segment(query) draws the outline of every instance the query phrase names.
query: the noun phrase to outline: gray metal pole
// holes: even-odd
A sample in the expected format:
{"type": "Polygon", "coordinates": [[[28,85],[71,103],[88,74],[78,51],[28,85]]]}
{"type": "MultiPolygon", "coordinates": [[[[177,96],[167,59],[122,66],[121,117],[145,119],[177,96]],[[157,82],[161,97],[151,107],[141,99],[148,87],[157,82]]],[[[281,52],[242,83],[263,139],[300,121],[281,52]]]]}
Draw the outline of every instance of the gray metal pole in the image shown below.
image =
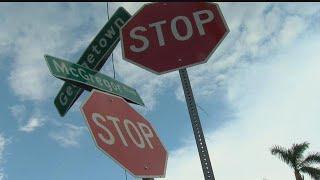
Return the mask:
{"type": "Polygon", "coordinates": [[[193,95],[192,90],[187,71],[186,69],[180,69],[179,72],[184,92],[188,109],[194,134],[197,146],[200,159],[204,176],[205,180],[215,180],[214,175],[211,164],[207,148],[204,136],[202,129],[201,124],[197,110],[196,104],[193,95]]]}

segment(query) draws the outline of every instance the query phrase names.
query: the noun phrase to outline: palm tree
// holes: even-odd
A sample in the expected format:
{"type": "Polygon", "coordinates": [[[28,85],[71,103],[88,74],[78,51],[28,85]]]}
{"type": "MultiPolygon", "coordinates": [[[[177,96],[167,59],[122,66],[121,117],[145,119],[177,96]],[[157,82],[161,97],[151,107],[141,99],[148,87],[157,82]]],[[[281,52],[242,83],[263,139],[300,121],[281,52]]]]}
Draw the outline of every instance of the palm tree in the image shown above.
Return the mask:
{"type": "Polygon", "coordinates": [[[320,168],[312,166],[312,165],[316,164],[320,164],[320,153],[312,153],[310,154],[306,157],[303,156],[303,152],[309,147],[309,143],[308,142],[304,142],[300,144],[293,144],[291,148],[290,149],[286,149],[277,145],[271,148],[271,154],[277,156],[292,168],[294,169],[294,172],[296,180],[302,180],[304,179],[302,175],[300,174],[303,173],[308,174],[312,179],[316,180],[320,180],[320,168]]]}

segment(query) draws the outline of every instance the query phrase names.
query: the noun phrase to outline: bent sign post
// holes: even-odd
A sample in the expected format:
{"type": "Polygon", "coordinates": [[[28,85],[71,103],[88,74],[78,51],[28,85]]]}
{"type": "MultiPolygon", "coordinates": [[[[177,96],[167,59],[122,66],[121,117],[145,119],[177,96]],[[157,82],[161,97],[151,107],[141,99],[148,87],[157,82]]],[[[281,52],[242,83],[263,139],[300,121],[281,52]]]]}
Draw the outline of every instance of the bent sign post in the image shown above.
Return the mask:
{"type": "MultiPolygon", "coordinates": [[[[84,52],[78,61],[77,64],[87,67],[94,70],[99,71],[104,64],[111,53],[116,46],[120,39],[119,34],[120,29],[122,25],[123,25],[129,20],[131,16],[124,8],[120,7],[100,31],[93,40],[84,52]]],[[[66,82],[62,87],[59,92],[54,101],[54,103],[60,115],[60,116],[64,116],[73,104],[82,93],[83,89],[71,83],[66,82]]]]}
{"type": "Polygon", "coordinates": [[[105,93],[97,90],[92,90],[89,98],[85,101],[81,107],[81,111],[85,119],[98,148],[105,153],[110,156],[113,160],[119,164],[133,175],[140,178],[146,178],[163,177],[165,176],[167,160],[167,152],[153,128],[149,122],[132,108],[120,97],[105,93]]]}
{"type": "MultiPolygon", "coordinates": [[[[144,104],[141,98],[136,90],[126,85],[98,72],[82,66],[54,57],[45,54],[45,58],[50,71],[54,76],[58,78],[66,81],[70,81],[71,84],[75,84],[87,90],[91,90],[93,88],[97,89],[114,94],[120,96],[124,98],[128,101],[143,106],[144,104]]],[[[60,99],[60,101],[64,101],[64,99],[60,99]]]]}
{"type": "Polygon", "coordinates": [[[228,33],[229,29],[219,8],[218,4],[205,2],[188,2],[182,3],[172,2],[162,2],[160,3],[150,3],[143,6],[121,29],[121,42],[123,59],[128,61],[156,74],[162,74],[176,70],[179,70],[181,80],[187,104],[197,146],[205,180],[215,180],[211,164],[200,121],[186,68],[198,64],[205,63],[228,33]]]}

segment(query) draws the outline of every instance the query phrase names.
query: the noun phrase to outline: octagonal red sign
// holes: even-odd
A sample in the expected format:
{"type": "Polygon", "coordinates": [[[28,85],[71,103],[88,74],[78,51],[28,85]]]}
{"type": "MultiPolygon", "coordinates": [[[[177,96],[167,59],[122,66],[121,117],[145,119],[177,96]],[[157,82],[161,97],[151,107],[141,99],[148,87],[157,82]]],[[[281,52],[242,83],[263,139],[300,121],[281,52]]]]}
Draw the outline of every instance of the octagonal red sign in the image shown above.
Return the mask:
{"type": "Polygon", "coordinates": [[[123,58],[128,61],[157,74],[161,74],[188,67],[201,63],[205,63],[229,31],[228,27],[220,10],[218,4],[207,2],[160,2],[158,3],[150,3],[143,6],[121,29],[121,39],[123,58]]]}
{"type": "Polygon", "coordinates": [[[129,171],[133,175],[140,178],[157,177],[165,177],[167,158],[167,152],[160,140],[151,124],[142,116],[138,113],[124,100],[120,97],[96,90],[92,90],[90,96],[81,108],[82,113],[98,148],[107,154],[116,162],[129,171]]]}

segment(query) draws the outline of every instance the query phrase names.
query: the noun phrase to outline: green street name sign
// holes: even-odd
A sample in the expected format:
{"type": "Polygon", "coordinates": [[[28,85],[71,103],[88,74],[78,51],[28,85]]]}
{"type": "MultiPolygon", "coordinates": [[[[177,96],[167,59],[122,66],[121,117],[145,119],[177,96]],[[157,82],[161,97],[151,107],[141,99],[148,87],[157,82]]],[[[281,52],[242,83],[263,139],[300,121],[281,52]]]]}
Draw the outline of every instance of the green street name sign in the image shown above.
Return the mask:
{"type": "MultiPolygon", "coordinates": [[[[122,7],[120,7],[100,31],[93,40],[84,52],[78,61],[77,64],[94,70],[99,71],[105,63],[117,44],[120,40],[119,33],[120,33],[120,29],[132,16],[122,7]]],[[[84,89],[66,81],[62,87],[59,92],[54,101],[54,103],[60,115],[64,116],[74,103],[77,99],[82,93],[84,89]]]]}
{"type": "MultiPolygon", "coordinates": [[[[122,97],[128,101],[143,106],[144,104],[141,98],[136,90],[122,83],[117,81],[110,77],[98,72],[80,65],[69,62],[65,60],[54,57],[49,55],[45,55],[45,59],[49,68],[50,72],[56,77],[63,80],[68,81],[72,84],[75,84],[87,90],[91,90],[93,88],[110,93],[117,95],[122,97]]],[[[66,99],[60,99],[61,102],[66,102],[66,99]]]]}

